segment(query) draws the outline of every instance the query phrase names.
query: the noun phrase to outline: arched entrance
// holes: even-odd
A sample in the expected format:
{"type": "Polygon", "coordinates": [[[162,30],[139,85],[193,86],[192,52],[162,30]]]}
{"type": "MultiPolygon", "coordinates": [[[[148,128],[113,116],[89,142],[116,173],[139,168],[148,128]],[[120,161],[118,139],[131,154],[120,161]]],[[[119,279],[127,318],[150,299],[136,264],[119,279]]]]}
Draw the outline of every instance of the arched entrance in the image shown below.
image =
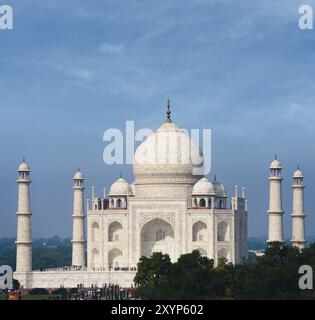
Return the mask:
{"type": "Polygon", "coordinates": [[[92,237],[92,241],[99,241],[99,226],[97,222],[94,222],[92,225],[92,233],[91,231],[92,237]]]}
{"type": "Polygon", "coordinates": [[[109,242],[116,241],[122,241],[122,226],[119,222],[115,221],[111,223],[108,228],[108,240],[109,242]]]}
{"type": "Polygon", "coordinates": [[[94,268],[99,267],[100,261],[100,259],[99,250],[95,248],[92,251],[92,263],[94,268]]]}
{"type": "Polygon", "coordinates": [[[123,256],[121,250],[116,248],[115,248],[111,250],[108,255],[108,263],[110,268],[117,268],[122,266],[122,260],[123,256]]]}
{"type": "Polygon", "coordinates": [[[194,224],[192,230],[193,233],[192,236],[193,241],[199,241],[197,242],[203,241],[207,241],[207,225],[203,222],[199,221],[195,223],[194,224]]]}
{"type": "Polygon", "coordinates": [[[141,256],[145,256],[147,257],[151,256],[153,252],[161,252],[164,254],[168,254],[174,262],[174,251],[175,247],[174,240],[174,231],[172,226],[168,223],[158,218],[155,219],[148,222],[142,227],[141,232],[141,256]]]}
{"type": "Polygon", "coordinates": [[[218,229],[217,240],[220,241],[226,241],[230,240],[228,238],[228,225],[225,221],[221,221],[218,225],[218,229]]]}

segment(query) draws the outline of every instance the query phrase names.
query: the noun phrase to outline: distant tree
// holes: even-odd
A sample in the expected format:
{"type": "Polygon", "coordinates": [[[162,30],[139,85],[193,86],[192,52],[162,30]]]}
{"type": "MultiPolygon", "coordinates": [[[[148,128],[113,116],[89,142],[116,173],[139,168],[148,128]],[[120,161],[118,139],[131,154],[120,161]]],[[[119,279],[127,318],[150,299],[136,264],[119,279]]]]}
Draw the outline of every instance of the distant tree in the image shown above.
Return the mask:
{"type": "Polygon", "coordinates": [[[31,295],[48,295],[49,293],[47,289],[43,288],[34,288],[30,290],[29,293],[31,295]]]}
{"type": "Polygon", "coordinates": [[[63,288],[59,288],[52,291],[53,296],[54,295],[60,295],[63,300],[67,298],[68,294],[68,293],[67,289],[63,288]]]}
{"type": "Polygon", "coordinates": [[[16,262],[16,254],[15,239],[0,239],[0,265],[8,265],[12,267],[14,269],[16,262]]]}
{"type": "Polygon", "coordinates": [[[38,247],[33,249],[33,268],[35,269],[46,268],[53,268],[63,266],[69,266],[71,263],[71,246],[65,246],[61,245],[53,248],[43,247],[38,247]]]}
{"type": "MultiPolygon", "coordinates": [[[[67,266],[71,264],[71,243],[70,239],[65,239],[61,240],[57,235],[53,237],[48,239],[34,239],[33,244],[33,269],[48,268],[54,267],[67,266]]],[[[0,265],[10,265],[14,269],[16,265],[16,250],[15,239],[0,238],[0,265]]]]}
{"type": "Polygon", "coordinates": [[[76,288],[71,288],[69,292],[72,294],[76,294],[78,291],[78,289],[76,288]]]}
{"type": "Polygon", "coordinates": [[[50,238],[45,241],[47,246],[56,246],[60,245],[60,244],[62,241],[60,237],[56,235],[50,238]]]}
{"type": "Polygon", "coordinates": [[[19,290],[20,288],[20,284],[18,280],[14,279],[13,280],[13,290],[19,290]]]}

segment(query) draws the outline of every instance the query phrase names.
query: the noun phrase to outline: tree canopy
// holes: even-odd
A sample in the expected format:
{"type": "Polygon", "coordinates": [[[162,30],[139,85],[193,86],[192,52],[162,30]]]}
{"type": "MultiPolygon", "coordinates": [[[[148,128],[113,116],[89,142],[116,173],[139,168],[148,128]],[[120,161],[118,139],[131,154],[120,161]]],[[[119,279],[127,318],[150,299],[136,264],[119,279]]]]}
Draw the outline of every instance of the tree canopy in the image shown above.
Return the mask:
{"type": "Polygon", "coordinates": [[[315,271],[315,243],[302,250],[275,242],[270,244],[262,257],[258,257],[256,261],[247,261],[238,265],[234,265],[223,259],[214,268],[214,261],[203,256],[197,251],[181,256],[177,262],[171,263],[169,256],[161,253],[155,253],[149,258],[142,257],[138,265],[138,270],[135,280],[138,296],[142,299],[258,299],[315,299],[315,292],[311,290],[300,290],[298,283],[301,276],[298,272],[301,265],[310,265],[315,271]]]}

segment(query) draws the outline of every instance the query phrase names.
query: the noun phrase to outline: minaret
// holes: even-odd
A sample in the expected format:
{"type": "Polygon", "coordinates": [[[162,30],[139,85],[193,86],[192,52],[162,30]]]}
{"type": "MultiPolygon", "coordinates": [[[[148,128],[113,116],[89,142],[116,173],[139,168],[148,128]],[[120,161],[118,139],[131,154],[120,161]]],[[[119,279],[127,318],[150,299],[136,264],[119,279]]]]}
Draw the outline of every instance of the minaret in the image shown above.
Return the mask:
{"type": "Polygon", "coordinates": [[[16,272],[32,272],[32,250],[31,227],[31,222],[30,199],[30,169],[23,158],[23,161],[18,169],[18,200],[17,223],[17,229],[16,252],[16,272]]]}
{"type": "Polygon", "coordinates": [[[269,208],[268,212],[269,218],[269,231],[268,238],[267,242],[284,242],[283,229],[283,216],[284,212],[282,208],[282,196],[281,181],[282,183],[281,171],[282,167],[280,163],[275,156],[275,160],[271,163],[270,168],[270,174],[269,181],[270,187],[269,208]]]}
{"type": "Polygon", "coordinates": [[[294,172],[292,189],[293,193],[293,201],[292,222],[292,237],[291,242],[293,246],[301,249],[305,247],[305,225],[304,221],[305,217],[304,210],[304,202],[303,195],[304,191],[303,174],[299,168],[294,172]]]}
{"type": "Polygon", "coordinates": [[[86,265],[85,260],[85,251],[84,228],[84,218],[85,220],[84,211],[84,178],[82,174],[79,169],[73,177],[74,184],[73,189],[74,193],[73,212],[72,219],[73,217],[73,227],[72,250],[72,266],[84,267],[86,265]]]}

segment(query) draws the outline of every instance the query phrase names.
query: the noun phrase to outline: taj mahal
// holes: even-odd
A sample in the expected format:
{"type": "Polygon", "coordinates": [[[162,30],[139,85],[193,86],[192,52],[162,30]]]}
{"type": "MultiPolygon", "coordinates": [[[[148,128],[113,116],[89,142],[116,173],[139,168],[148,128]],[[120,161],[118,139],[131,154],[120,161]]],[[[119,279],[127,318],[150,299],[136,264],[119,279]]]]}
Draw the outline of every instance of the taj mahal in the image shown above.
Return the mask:
{"type": "MultiPolygon", "coordinates": [[[[85,198],[84,175],[79,169],[73,177],[72,248],[72,265],[66,269],[62,268],[39,270],[32,270],[32,245],[30,195],[30,168],[24,160],[18,168],[18,186],[17,239],[16,244],[17,252],[16,269],[14,276],[24,288],[43,287],[47,288],[72,287],[82,284],[88,287],[92,285],[101,286],[105,283],[116,283],[124,287],[132,286],[139,259],[143,256],[149,257],[153,252],[167,253],[173,262],[183,254],[198,250],[200,254],[213,259],[216,265],[221,257],[234,264],[242,263],[247,257],[248,205],[245,195],[245,188],[235,186],[233,195],[229,198],[225,188],[216,178],[210,179],[203,175],[194,173],[194,169],[203,162],[194,161],[203,157],[202,153],[189,136],[175,125],[171,118],[170,106],[168,105],[166,118],[162,125],[143,141],[138,147],[134,156],[133,168],[134,182],[129,182],[121,177],[112,184],[108,194],[103,189],[101,197],[93,186],[91,197],[85,198]],[[176,141],[175,146],[169,141],[176,141]]],[[[275,159],[270,166],[269,241],[283,241],[283,217],[281,187],[281,163],[275,159]]],[[[304,233],[303,176],[301,171],[297,170],[294,175],[293,193],[294,197],[292,220],[294,224],[292,244],[301,247],[305,245],[304,233]]]]}

